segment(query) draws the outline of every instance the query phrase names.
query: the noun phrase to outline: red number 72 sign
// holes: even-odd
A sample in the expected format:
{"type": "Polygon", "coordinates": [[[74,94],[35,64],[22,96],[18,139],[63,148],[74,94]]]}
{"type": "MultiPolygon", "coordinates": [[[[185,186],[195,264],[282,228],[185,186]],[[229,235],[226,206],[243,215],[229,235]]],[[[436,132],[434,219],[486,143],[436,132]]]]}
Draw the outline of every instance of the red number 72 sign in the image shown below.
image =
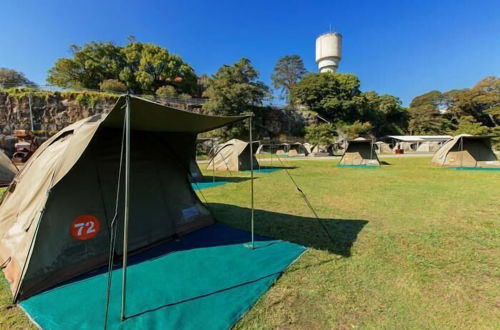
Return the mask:
{"type": "Polygon", "coordinates": [[[75,239],[80,240],[87,240],[95,237],[100,230],[100,221],[94,216],[86,214],[87,215],[81,215],[76,218],[71,225],[71,234],[75,239]]]}

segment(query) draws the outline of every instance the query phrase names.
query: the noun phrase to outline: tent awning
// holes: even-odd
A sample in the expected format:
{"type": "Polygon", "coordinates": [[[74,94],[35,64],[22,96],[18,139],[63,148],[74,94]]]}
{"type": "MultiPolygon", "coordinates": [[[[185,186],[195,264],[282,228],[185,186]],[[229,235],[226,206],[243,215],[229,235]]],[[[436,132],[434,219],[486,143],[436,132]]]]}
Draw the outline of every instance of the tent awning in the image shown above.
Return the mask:
{"type": "MultiPolygon", "coordinates": [[[[134,96],[130,96],[131,118],[131,129],[145,131],[170,132],[201,133],[216,129],[234,122],[240,121],[249,117],[248,115],[244,116],[210,116],[172,108],[141,98],[134,96]]],[[[119,128],[123,127],[123,119],[127,96],[121,96],[118,100],[114,107],[103,122],[101,126],[119,128]]]]}

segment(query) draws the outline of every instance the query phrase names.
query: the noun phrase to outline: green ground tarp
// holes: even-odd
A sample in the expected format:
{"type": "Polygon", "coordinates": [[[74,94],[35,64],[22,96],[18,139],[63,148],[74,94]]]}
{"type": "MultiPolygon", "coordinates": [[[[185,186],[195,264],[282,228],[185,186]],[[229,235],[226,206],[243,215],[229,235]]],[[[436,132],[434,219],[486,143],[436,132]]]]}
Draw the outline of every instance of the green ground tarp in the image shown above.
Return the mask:
{"type": "Polygon", "coordinates": [[[192,187],[195,191],[202,190],[215,187],[221,186],[226,184],[230,182],[226,181],[218,181],[214,182],[210,181],[211,182],[201,182],[191,183],[192,187]]]}
{"type": "MultiPolygon", "coordinates": [[[[132,265],[128,267],[127,313],[128,319],[124,322],[119,322],[121,289],[121,269],[114,270],[108,329],[229,329],[268,289],[286,268],[306,250],[303,246],[287,242],[258,237],[255,251],[242,246],[248,242],[250,234],[221,224],[215,224],[182,237],[179,241],[169,242],[135,257],[129,258],[132,265]]],[[[97,329],[103,327],[107,273],[103,273],[71,282],[34,296],[19,304],[38,325],[45,329],[97,329]]]]}

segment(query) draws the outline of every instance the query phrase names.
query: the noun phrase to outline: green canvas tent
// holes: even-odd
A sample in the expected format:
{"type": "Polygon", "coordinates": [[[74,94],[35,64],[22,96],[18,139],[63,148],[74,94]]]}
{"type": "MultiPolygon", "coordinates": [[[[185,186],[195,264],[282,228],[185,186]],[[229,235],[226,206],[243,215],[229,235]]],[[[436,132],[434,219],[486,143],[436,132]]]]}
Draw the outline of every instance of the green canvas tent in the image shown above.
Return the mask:
{"type": "Polygon", "coordinates": [[[1,150],[0,151],[0,187],[4,186],[9,185],[14,178],[18,170],[5,153],[1,150]]]}
{"type": "Polygon", "coordinates": [[[491,147],[491,136],[474,136],[466,134],[461,134],[444,144],[435,154],[432,159],[432,163],[436,165],[448,167],[481,168],[500,168],[500,162],[498,160],[491,147]]]}
{"type": "Polygon", "coordinates": [[[236,139],[232,139],[217,147],[207,167],[207,169],[219,171],[239,171],[250,170],[251,166],[251,162],[253,162],[253,168],[258,168],[258,163],[255,155],[258,146],[258,142],[254,142],[251,158],[250,156],[250,143],[236,139]]]}
{"type": "Polygon", "coordinates": [[[108,263],[112,222],[117,224],[116,232],[122,232],[128,227],[128,244],[118,239],[114,252],[119,255],[124,248],[133,253],[212,223],[213,219],[209,211],[199,200],[188,181],[188,173],[197,135],[246,118],[209,116],[173,109],[134,96],[121,96],[110,113],[92,116],[66,127],[40,146],[11,184],[0,207],[0,264],[9,283],[15,301],[23,300],[39,292],[108,263]]]}
{"type": "Polygon", "coordinates": [[[348,146],[346,150],[339,163],[340,166],[380,166],[380,163],[375,151],[373,141],[361,138],[357,138],[359,139],[352,140],[348,142],[348,146]]]}

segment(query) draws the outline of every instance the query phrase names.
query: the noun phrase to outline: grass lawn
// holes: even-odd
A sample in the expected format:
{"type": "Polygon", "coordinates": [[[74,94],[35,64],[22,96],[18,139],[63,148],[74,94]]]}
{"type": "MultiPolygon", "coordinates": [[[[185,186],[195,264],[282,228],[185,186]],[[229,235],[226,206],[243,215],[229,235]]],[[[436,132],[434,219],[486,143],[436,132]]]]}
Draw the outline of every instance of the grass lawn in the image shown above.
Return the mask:
{"type": "MultiPolygon", "coordinates": [[[[387,165],[379,169],[337,168],[334,160],[284,161],[290,168],[289,172],[307,195],[333,238],[332,243],[307,207],[284,171],[258,175],[255,181],[256,233],[304,244],[310,248],[278,281],[271,289],[236,325],[236,329],[254,329],[407,328],[415,329],[430,328],[498,328],[500,313],[500,172],[480,171],[460,171],[430,167],[430,157],[386,158],[387,165]]],[[[223,173],[217,175],[228,176],[234,183],[200,191],[218,220],[238,228],[249,229],[249,173],[223,173]]],[[[25,328],[30,325],[18,308],[8,308],[10,295],[3,277],[0,283],[0,328],[25,328]]]]}

